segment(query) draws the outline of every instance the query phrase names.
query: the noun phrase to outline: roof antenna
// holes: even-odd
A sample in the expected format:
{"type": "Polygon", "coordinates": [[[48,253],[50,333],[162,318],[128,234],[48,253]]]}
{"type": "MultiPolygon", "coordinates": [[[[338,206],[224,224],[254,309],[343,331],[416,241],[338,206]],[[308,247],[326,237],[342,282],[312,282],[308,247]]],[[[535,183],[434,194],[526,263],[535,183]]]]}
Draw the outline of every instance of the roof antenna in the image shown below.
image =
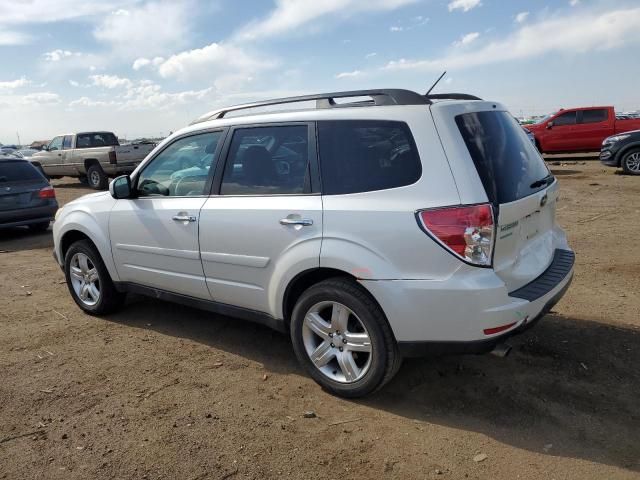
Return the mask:
{"type": "Polygon", "coordinates": [[[424,95],[428,97],[429,95],[436,86],[446,74],[448,72],[444,71],[431,87],[426,93],[426,94],[424,95]]]}

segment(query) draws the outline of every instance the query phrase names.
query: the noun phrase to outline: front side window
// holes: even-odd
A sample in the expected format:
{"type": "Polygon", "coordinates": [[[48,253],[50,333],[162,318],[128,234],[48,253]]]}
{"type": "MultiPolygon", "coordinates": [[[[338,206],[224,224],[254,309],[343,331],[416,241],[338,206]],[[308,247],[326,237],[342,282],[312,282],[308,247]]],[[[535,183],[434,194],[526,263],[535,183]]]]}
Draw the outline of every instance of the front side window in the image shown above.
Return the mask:
{"type": "Polygon", "coordinates": [[[553,120],[553,125],[555,126],[572,125],[576,124],[576,112],[574,111],[572,112],[568,112],[560,115],[553,120]]]}
{"type": "Polygon", "coordinates": [[[63,138],[64,137],[60,136],[59,137],[55,137],[50,143],[48,147],[48,150],[53,151],[62,149],[63,138]]]}
{"type": "Polygon", "coordinates": [[[366,192],[401,187],[415,183],[421,176],[421,162],[408,126],[401,122],[363,120],[359,121],[345,120],[318,122],[318,135],[323,194],[330,195],[366,192]]]}
{"type": "Polygon", "coordinates": [[[582,113],[582,123],[597,123],[601,122],[606,121],[608,117],[608,113],[606,109],[593,109],[589,110],[584,110],[582,113]]]}
{"type": "Polygon", "coordinates": [[[236,129],[233,136],[224,172],[220,194],[225,195],[303,194],[308,188],[309,176],[309,158],[308,127],[304,125],[287,125],[236,129]]]}
{"type": "Polygon", "coordinates": [[[209,174],[216,165],[216,156],[218,144],[223,132],[207,132],[178,139],[156,156],[144,169],[139,176],[137,182],[137,194],[142,197],[157,196],[199,196],[204,195],[209,174]]]}

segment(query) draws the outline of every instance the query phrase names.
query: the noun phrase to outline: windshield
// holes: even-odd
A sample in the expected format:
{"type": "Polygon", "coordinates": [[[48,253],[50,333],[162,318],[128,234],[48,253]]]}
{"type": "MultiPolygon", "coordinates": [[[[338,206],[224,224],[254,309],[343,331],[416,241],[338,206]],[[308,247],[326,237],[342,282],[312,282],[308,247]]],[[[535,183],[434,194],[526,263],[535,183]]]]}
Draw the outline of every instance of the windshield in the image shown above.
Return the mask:
{"type": "Polygon", "coordinates": [[[459,115],[455,119],[490,200],[495,204],[509,203],[532,194],[546,187],[548,183],[539,181],[548,177],[550,173],[537,149],[523,132],[521,127],[507,111],[485,111],[459,115]]]}

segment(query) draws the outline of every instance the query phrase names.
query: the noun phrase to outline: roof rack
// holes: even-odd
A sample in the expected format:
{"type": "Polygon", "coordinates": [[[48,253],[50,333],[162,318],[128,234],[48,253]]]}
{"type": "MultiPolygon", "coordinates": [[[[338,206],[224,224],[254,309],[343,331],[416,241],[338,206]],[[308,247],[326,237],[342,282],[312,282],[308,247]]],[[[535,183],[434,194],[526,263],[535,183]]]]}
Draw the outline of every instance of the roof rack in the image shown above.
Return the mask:
{"type": "Polygon", "coordinates": [[[439,94],[429,94],[425,97],[430,100],[442,100],[446,99],[453,100],[483,100],[476,96],[468,94],[460,93],[441,93],[439,94]]]}
{"type": "Polygon", "coordinates": [[[407,105],[427,105],[431,103],[430,98],[410,90],[398,89],[380,89],[376,90],[361,90],[327,93],[274,99],[232,106],[212,111],[200,117],[192,122],[191,125],[211,120],[224,118],[227,113],[246,109],[285,104],[312,101],[316,100],[316,108],[320,109],[326,108],[362,106],[407,105]],[[342,104],[335,103],[335,99],[351,97],[371,97],[371,101],[357,102],[342,104]]]}

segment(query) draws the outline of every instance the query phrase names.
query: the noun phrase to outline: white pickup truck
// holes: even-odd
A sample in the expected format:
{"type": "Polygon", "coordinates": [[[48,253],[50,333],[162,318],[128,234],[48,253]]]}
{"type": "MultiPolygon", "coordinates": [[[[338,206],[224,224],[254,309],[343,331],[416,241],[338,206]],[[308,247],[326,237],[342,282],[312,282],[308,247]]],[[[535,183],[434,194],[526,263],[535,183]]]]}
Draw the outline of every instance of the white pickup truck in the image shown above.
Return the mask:
{"type": "Polygon", "coordinates": [[[31,162],[43,172],[48,178],[59,178],[65,176],[76,177],[95,189],[106,189],[108,185],[108,178],[131,173],[155,146],[154,143],[131,144],[120,146],[118,139],[112,132],[98,131],[59,135],[55,137],[42,151],[35,154],[30,158],[31,162]]]}

